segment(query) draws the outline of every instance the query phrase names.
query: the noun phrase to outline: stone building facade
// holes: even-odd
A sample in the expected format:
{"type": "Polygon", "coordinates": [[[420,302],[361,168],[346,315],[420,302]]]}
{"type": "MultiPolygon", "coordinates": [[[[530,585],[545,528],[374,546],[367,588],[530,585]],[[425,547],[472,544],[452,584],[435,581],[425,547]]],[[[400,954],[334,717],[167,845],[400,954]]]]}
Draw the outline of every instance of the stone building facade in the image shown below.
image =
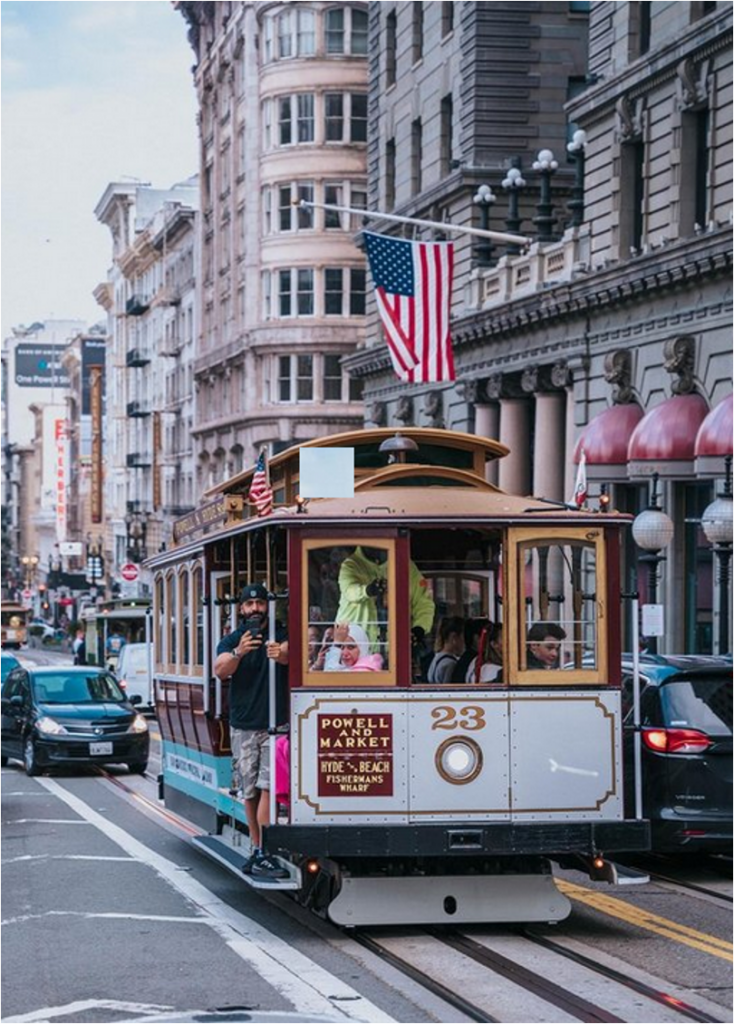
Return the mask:
{"type": "Polygon", "coordinates": [[[252,464],[262,446],[275,453],[292,443],[355,427],[362,419],[361,382],[350,380],[340,363],[365,337],[365,262],[352,237],[359,224],[347,215],[295,206],[301,200],[362,208],[366,205],[367,72],[367,5],[363,3],[180,3],[176,6],[189,25],[189,37],[196,56],[194,75],[200,108],[201,182],[201,269],[197,300],[201,314],[195,366],[196,411],[194,428],[198,493],[252,464]]]}
{"type": "MultiPolygon", "coordinates": [[[[499,197],[490,210],[490,227],[505,228],[497,210],[510,210],[501,184],[523,150],[520,213],[522,233],[543,237],[524,254],[487,253],[468,241],[459,242],[452,311],[456,383],[405,387],[393,377],[379,324],[370,316],[367,344],[347,362],[350,372],[365,382],[365,417],[370,422],[438,424],[497,437],[513,451],[495,470],[500,487],[568,501],[581,448],[586,452],[592,497],[605,485],[615,506],[635,514],[647,507],[651,476],[659,474],[661,498],[676,528],[663,571],[661,597],[668,615],[661,650],[707,651],[715,647],[716,590],[711,551],[697,521],[713,497],[731,446],[731,5],[720,3],[462,4],[428,4],[418,25],[415,4],[370,4],[370,196],[400,213],[479,226],[472,195],[483,182],[499,197]],[[531,215],[542,177],[531,168],[531,152],[550,147],[560,166],[551,177],[553,226],[548,232],[547,209],[531,215]],[[414,98],[425,80],[436,84],[418,110],[414,98]],[[566,142],[579,129],[574,163],[566,162],[566,142]],[[422,139],[451,140],[450,153],[435,144],[421,148],[422,139]]],[[[630,539],[623,568],[625,584],[634,585],[638,553],[630,539]]],[[[646,573],[639,580],[644,600],[646,573]]]]}

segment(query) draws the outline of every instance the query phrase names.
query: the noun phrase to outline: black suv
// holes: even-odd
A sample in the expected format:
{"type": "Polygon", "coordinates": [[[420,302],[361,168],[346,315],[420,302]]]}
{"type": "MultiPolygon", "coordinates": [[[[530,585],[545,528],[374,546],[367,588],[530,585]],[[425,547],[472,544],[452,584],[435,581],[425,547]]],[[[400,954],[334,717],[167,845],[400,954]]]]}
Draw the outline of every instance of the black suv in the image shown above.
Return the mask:
{"type": "MultiPolygon", "coordinates": [[[[644,656],[640,657],[643,816],[651,820],[652,852],[685,852],[730,853],[732,840],[732,659],[703,656],[644,656]]],[[[632,702],[632,658],[624,655],[622,684],[625,719],[625,792],[628,811],[634,807],[634,736],[632,702]]]]}

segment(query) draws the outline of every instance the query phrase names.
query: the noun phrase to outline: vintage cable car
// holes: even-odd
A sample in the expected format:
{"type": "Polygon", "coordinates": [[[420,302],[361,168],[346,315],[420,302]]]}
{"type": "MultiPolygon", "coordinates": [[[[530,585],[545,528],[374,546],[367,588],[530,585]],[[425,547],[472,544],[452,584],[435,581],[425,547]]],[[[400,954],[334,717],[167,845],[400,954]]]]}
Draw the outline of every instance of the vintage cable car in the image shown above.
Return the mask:
{"type": "Polygon", "coordinates": [[[592,877],[621,880],[610,855],[648,848],[649,824],[627,813],[623,804],[619,539],[630,518],[613,512],[578,510],[504,493],[486,480],[486,463],[508,453],[499,442],[453,431],[409,428],[361,430],[312,441],[277,455],[269,464],[275,510],[262,518],[247,503],[252,468],[214,488],[207,503],[177,524],[174,547],[149,561],[154,574],[153,627],[156,703],[163,744],[161,790],[167,804],[208,830],[194,842],[238,873],[249,852],[243,804],[233,773],[228,721],[228,684],[212,674],[221,633],[237,626],[238,595],[245,581],[263,581],[289,637],[289,785],[272,804],[263,846],[287,868],[289,878],[267,887],[293,890],[298,899],[343,925],[559,920],[571,907],[552,881],[550,861],[585,868],[592,877]],[[299,450],[320,447],[354,448],[354,497],[305,500],[299,496],[299,450]],[[468,619],[502,625],[488,682],[451,681],[436,659],[448,653],[453,673],[468,619]],[[432,648],[452,627],[454,648],[432,657],[432,648]],[[346,640],[359,649],[350,663],[346,640]]]}
{"type": "Polygon", "coordinates": [[[32,614],[32,610],[15,601],[3,601],[0,612],[1,630],[1,637],[0,641],[3,648],[19,648],[27,643],[27,634],[28,622],[32,614]]]}

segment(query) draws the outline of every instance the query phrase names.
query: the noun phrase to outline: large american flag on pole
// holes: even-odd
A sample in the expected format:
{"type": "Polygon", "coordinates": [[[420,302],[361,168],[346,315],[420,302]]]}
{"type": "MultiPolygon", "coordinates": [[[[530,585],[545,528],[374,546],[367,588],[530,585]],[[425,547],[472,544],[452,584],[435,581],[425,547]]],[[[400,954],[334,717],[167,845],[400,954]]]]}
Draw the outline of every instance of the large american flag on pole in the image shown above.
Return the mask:
{"type": "Polygon", "coordinates": [[[455,375],[449,321],[454,253],[453,242],[415,242],[369,232],[364,232],[378,309],[385,329],[389,350],[396,374],[402,380],[419,383],[455,380],[455,375]]]}

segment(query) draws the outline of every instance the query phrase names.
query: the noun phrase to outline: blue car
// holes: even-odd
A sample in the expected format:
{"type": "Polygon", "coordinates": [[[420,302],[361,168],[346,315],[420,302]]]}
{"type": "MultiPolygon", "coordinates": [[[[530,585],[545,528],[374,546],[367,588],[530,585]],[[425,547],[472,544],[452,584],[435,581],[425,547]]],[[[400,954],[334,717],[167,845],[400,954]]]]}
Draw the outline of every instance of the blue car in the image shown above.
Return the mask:
{"type": "Polygon", "coordinates": [[[0,685],[5,682],[7,675],[13,670],[20,667],[20,662],[14,655],[3,652],[0,656],[0,685]]]}
{"type": "MultiPolygon", "coordinates": [[[[646,656],[640,658],[643,816],[651,820],[652,852],[730,853],[732,842],[732,663],[730,658],[699,656],[646,656]]],[[[625,703],[625,786],[627,806],[634,807],[634,736],[632,702],[632,656],[625,655],[623,661],[623,699],[625,703]]]]}

